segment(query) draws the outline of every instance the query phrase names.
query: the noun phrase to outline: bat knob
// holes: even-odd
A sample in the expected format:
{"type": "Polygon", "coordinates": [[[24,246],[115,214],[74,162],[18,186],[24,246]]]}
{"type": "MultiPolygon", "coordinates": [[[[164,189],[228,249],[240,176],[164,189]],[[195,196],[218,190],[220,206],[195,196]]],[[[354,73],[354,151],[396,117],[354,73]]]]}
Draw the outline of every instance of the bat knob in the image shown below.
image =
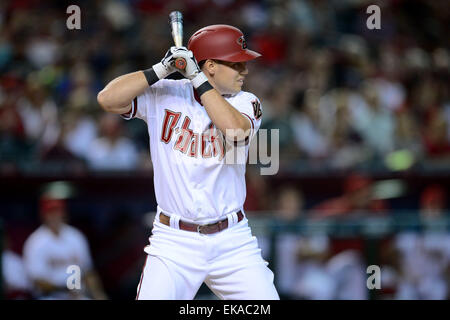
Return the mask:
{"type": "Polygon", "coordinates": [[[186,67],[186,63],[185,59],[181,58],[177,58],[175,61],[175,67],[180,70],[184,70],[186,67]]]}

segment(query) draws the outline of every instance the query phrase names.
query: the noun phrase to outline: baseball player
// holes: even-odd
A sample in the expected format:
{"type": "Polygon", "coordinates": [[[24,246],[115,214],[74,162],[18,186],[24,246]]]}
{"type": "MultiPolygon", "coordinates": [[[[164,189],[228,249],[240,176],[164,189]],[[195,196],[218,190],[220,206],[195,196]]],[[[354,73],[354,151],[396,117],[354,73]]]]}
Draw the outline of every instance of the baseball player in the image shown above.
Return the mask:
{"type": "Polygon", "coordinates": [[[243,208],[246,195],[245,172],[245,162],[231,163],[226,162],[226,153],[236,148],[244,148],[246,158],[248,154],[248,144],[259,128],[262,114],[260,102],[255,95],[241,90],[248,71],[245,63],[261,55],[248,49],[242,32],[237,28],[227,25],[213,25],[200,29],[189,38],[188,47],[171,47],[161,62],[154,65],[149,69],[123,75],[111,81],[98,95],[98,103],[107,111],[122,115],[126,119],[138,118],[147,122],[150,141],[150,148],[154,171],[154,186],[158,206],[149,245],[143,250],[148,254],[137,290],[137,299],[193,299],[203,282],[221,299],[280,299],[273,283],[274,275],[262,258],[256,238],[252,236],[243,208]],[[180,57],[186,61],[186,68],[180,71],[186,79],[176,80],[165,79],[176,70],[173,62],[180,57]]]}
{"type": "Polygon", "coordinates": [[[66,214],[66,200],[56,198],[49,195],[43,195],[40,200],[40,213],[43,224],[28,237],[24,244],[23,257],[26,271],[33,284],[33,294],[35,298],[42,299],[72,300],[77,299],[86,299],[90,297],[94,299],[107,299],[93,266],[88,244],[86,238],[80,231],[64,222],[66,214]],[[67,271],[70,266],[78,266],[80,271],[80,287],[72,291],[67,284],[71,273],[67,271]]]}

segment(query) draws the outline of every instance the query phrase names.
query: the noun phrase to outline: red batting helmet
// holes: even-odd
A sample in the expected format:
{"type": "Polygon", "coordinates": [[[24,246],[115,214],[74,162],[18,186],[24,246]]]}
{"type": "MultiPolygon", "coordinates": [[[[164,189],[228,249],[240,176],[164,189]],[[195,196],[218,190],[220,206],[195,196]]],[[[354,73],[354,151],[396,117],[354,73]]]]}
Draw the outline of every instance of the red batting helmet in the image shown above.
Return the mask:
{"type": "Polygon", "coordinates": [[[188,49],[192,51],[195,57],[198,62],[208,59],[214,59],[231,62],[243,62],[251,60],[262,55],[252,50],[247,49],[247,44],[241,31],[237,28],[227,25],[220,24],[205,27],[195,32],[188,41],[188,49]]]}

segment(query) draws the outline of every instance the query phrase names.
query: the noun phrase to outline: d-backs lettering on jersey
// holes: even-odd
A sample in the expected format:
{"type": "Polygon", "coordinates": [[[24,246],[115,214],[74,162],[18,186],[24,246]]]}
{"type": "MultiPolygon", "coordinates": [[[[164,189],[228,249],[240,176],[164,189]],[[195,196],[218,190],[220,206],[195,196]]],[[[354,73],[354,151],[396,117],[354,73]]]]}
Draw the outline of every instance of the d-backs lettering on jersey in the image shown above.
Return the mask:
{"type": "MultiPolygon", "coordinates": [[[[150,152],[153,165],[155,194],[159,208],[166,212],[180,215],[184,220],[200,223],[209,223],[231,212],[242,209],[246,196],[245,173],[245,163],[232,164],[226,163],[224,156],[227,148],[233,147],[213,124],[204,107],[196,100],[193,87],[189,80],[171,80],[165,79],[157,82],[133,100],[131,113],[124,119],[139,118],[147,123],[150,140],[150,152]]],[[[261,106],[257,97],[250,93],[242,91],[235,95],[223,97],[249,120],[251,127],[250,141],[259,129],[261,122],[261,106]]],[[[245,155],[247,158],[249,144],[245,144],[245,155]]]]}
{"type": "Polygon", "coordinates": [[[165,109],[165,113],[161,133],[161,141],[167,144],[174,137],[175,144],[174,144],[173,148],[190,157],[200,157],[204,158],[219,157],[219,161],[223,159],[225,152],[225,141],[219,130],[211,123],[204,132],[198,133],[194,132],[190,127],[192,121],[189,116],[185,116],[180,129],[177,126],[180,120],[181,113],[165,109]]]}

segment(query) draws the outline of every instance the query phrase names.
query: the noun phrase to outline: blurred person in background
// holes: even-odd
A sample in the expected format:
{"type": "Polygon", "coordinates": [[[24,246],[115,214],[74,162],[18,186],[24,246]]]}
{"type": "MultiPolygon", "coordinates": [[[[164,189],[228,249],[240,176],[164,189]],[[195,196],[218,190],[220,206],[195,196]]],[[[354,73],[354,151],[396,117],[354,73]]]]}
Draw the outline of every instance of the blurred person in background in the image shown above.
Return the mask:
{"type": "Polygon", "coordinates": [[[366,82],[361,85],[361,94],[356,102],[349,105],[351,113],[353,125],[360,135],[365,143],[373,152],[376,157],[375,159],[379,159],[389,152],[393,150],[394,132],[394,118],[391,110],[382,106],[378,93],[374,84],[370,82],[366,82]]]}
{"type": "Polygon", "coordinates": [[[38,153],[47,149],[54,145],[57,141],[60,129],[60,126],[58,118],[58,109],[53,99],[48,90],[44,85],[40,83],[35,74],[31,74],[26,82],[25,90],[25,94],[18,102],[18,110],[21,116],[27,138],[34,142],[38,148],[38,153]]]}
{"type": "Polygon", "coordinates": [[[430,112],[429,116],[424,125],[423,132],[423,140],[427,157],[430,160],[436,162],[441,160],[444,164],[449,162],[450,156],[450,141],[448,137],[448,133],[447,124],[443,110],[437,109],[430,112]]]}
{"type": "Polygon", "coordinates": [[[424,148],[421,142],[421,138],[419,125],[418,121],[414,118],[414,114],[409,109],[405,108],[401,108],[396,112],[395,119],[396,122],[394,136],[394,148],[396,151],[405,150],[411,154],[414,162],[416,163],[419,161],[423,160],[424,154],[424,148]]]}
{"type": "Polygon", "coordinates": [[[89,151],[90,143],[98,138],[98,129],[95,115],[88,114],[89,107],[71,105],[62,117],[63,121],[63,140],[65,147],[75,155],[81,158],[85,158],[89,151]]]}
{"type": "Polygon", "coordinates": [[[113,114],[107,113],[101,114],[100,123],[100,136],[90,143],[88,151],[85,155],[88,162],[89,167],[95,170],[131,170],[137,167],[139,158],[138,156],[138,152],[132,140],[124,136],[123,135],[123,125],[120,118],[113,114]]]}
{"type": "Polygon", "coordinates": [[[280,191],[277,203],[278,204],[276,210],[277,214],[277,218],[284,222],[288,223],[297,221],[301,217],[304,210],[304,197],[302,192],[300,188],[294,185],[288,185],[283,186],[280,191]]]}
{"type": "Polygon", "coordinates": [[[297,103],[297,107],[291,118],[291,125],[294,132],[294,139],[299,149],[306,154],[307,158],[316,160],[324,159],[330,152],[330,144],[325,132],[319,109],[319,105],[320,93],[316,90],[310,89],[303,93],[302,96],[297,103]]]}
{"type": "Polygon", "coordinates": [[[351,214],[372,213],[385,213],[388,208],[388,205],[386,201],[373,198],[373,183],[371,179],[362,175],[357,174],[353,174],[346,179],[344,189],[344,195],[324,201],[315,206],[311,210],[311,216],[315,219],[323,218],[346,217],[351,216],[351,214]]]}
{"type": "Polygon", "coordinates": [[[333,299],[340,300],[364,300],[368,299],[367,280],[367,275],[366,270],[367,264],[362,253],[358,250],[350,249],[346,249],[331,256],[326,263],[326,272],[335,281],[335,290],[333,294],[333,299]]]}
{"type": "Polygon", "coordinates": [[[14,300],[31,299],[31,282],[28,277],[25,269],[22,257],[10,248],[8,233],[6,231],[4,238],[0,269],[1,269],[2,273],[3,295],[6,300],[14,300]]]}
{"type": "MultiPolygon", "coordinates": [[[[304,56],[304,64],[303,68],[307,71],[304,75],[305,76],[304,83],[307,89],[317,90],[320,95],[330,88],[330,84],[331,78],[333,74],[332,69],[333,56],[329,49],[325,48],[315,48],[308,44],[304,44],[305,48],[307,52],[304,56]]],[[[298,55],[298,51],[296,54],[298,55]]]]}
{"type": "Polygon", "coordinates": [[[265,176],[261,175],[258,169],[253,166],[247,166],[246,171],[246,199],[244,205],[245,210],[251,214],[256,214],[270,211],[272,198],[268,196],[270,193],[269,189],[270,187],[268,182],[265,176]]]}
{"type": "Polygon", "coordinates": [[[447,205],[447,197],[445,188],[439,185],[433,184],[434,185],[427,186],[422,193],[420,200],[420,213],[422,218],[426,221],[433,221],[434,219],[438,219],[442,217],[445,217],[447,205]]]}
{"type": "Polygon", "coordinates": [[[42,170],[51,173],[58,173],[70,172],[75,175],[85,173],[87,169],[86,161],[73,153],[65,146],[64,141],[64,131],[61,131],[59,134],[57,139],[54,144],[50,147],[42,151],[38,159],[39,161],[38,167],[42,170]]]}
{"type": "Polygon", "coordinates": [[[5,77],[0,88],[0,171],[5,173],[9,172],[13,172],[17,170],[19,160],[27,160],[30,158],[33,149],[32,144],[27,138],[25,131],[25,126],[21,115],[18,111],[17,104],[21,94],[21,88],[20,81],[14,77],[5,77]]]}
{"type": "Polygon", "coordinates": [[[360,251],[346,248],[339,252],[333,254],[333,239],[327,234],[319,229],[315,229],[314,224],[310,224],[306,234],[297,241],[294,254],[294,260],[296,271],[295,277],[291,279],[291,296],[296,299],[317,300],[366,300],[368,297],[366,283],[365,262],[360,251]]]}
{"type": "MultiPolygon", "coordinates": [[[[275,265],[277,286],[281,299],[290,299],[294,298],[293,293],[293,285],[294,281],[297,277],[297,267],[296,256],[297,244],[302,235],[295,231],[288,231],[290,232],[276,233],[274,252],[276,264],[275,265]]],[[[304,203],[303,194],[300,188],[294,185],[283,185],[277,193],[277,197],[274,201],[275,205],[273,208],[275,222],[283,228],[289,225],[294,226],[303,219],[304,203]]],[[[269,252],[270,246],[269,238],[264,240],[265,247],[261,246],[263,252],[269,252]]],[[[263,239],[260,237],[259,241],[263,241],[263,239]]]]}
{"type": "Polygon", "coordinates": [[[360,252],[353,250],[345,250],[333,255],[331,249],[331,240],[329,236],[313,224],[310,223],[304,209],[304,197],[301,189],[294,185],[282,186],[278,194],[277,205],[275,209],[277,224],[285,226],[284,231],[276,234],[275,253],[277,286],[283,299],[296,299],[319,300],[342,299],[360,300],[367,299],[366,278],[363,259],[360,252]],[[301,226],[300,230],[296,225],[301,226]]]}
{"type": "MultiPolygon", "coordinates": [[[[99,129],[97,122],[99,117],[95,107],[96,104],[94,90],[95,87],[93,71],[82,59],[87,59],[87,57],[78,59],[65,76],[66,86],[71,89],[67,93],[64,109],[60,118],[65,126],[61,129],[64,130],[63,137],[65,146],[73,153],[81,158],[85,158],[91,142],[97,138],[99,129]]],[[[100,60],[98,63],[101,64],[100,60]]]]}
{"type": "Polygon", "coordinates": [[[355,99],[355,95],[347,88],[336,88],[324,94],[319,101],[319,109],[323,124],[322,127],[330,145],[330,156],[328,160],[328,166],[336,170],[354,168],[366,162],[369,157],[368,150],[364,147],[362,138],[355,129],[349,104],[350,106],[355,99]]]}
{"type": "Polygon", "coordinates": [[[314,300],[329,300],[334,299],[337,284],[335,279],[327,272],[326,263],[330,253],[330,245],[328,236],[319,234],[307,237],[303,237],[299,239],[296,244],[296,250],[294,255],[297,272],[295,278],[291,279],[292,285],[292,294],[295,299],[314,300]]]}
{"type": "Polygon", "coordinates": [[[66,201],[55,197],[50,194],[44,194],[40,199],[39,208],[42,225],[30,235],[24,243],[23,256],[26,271],[32,283],[33,298],[42,299],[72,300],[85,299],[106,299],[100,280],[97,275],[93,265],[88,243],[86,238],[80,231],[66,223],[67,214],[66,201]],[[68,277],[72,275],[67,271],[69,266],[78,266],[80,271],[80,288],[68,289],[68,277]]]}
{"type": "Polygon", "coordinates": [[[449,292],[450,246],[450,233],[446,229],[447,223],[442,220],[445,216],[447,206],[446,199],[446,191],[442,186],[436,185],[431,185],[426,187],[422,193],[420,200],[420,220],[423,227],[421,231],[404,231],[397,234],[393,240],[392,246],[398,253],[399,263],[396,289],[394,297],[397,299],[418,300],[434,300],[449,299],[449,292]]]}
{"type": "MultiPolygon", "coordinates": [[[[38,158],[39,162],[39,167],[50,172],[71,172],[72,174],[83,173],[87,172],[87,164],[85,158],[72,151],[66,143],[66,138],[69,132],[68,131],[72,124],[71,118],[63,116],[60,121],[60,129],[56,141],[50,146],[40,151],[40,154],[38,158]]],[[[83,141],[88,147],[92,140],[87,141],[83,141]]]]}
{"type": "Polygon", "coordinates": [[[294,134],[290,124],[290,119],[292,111],[293,89],[292,84],[286,81],[274,89],[265,105],[271,114],[271,117],[262,123],[262,128],[268,130],[268,149],[270,149],[271,137],[271,130],[279,130],[279,143],[280,161],[293,161],[299,153],[294,142],[294,134]]]}
{"type": "Polygon", "coordinates": [[[254,45],[255,50],[261,53],[262,57],[261,62],[267,66],[272,67],[281,67],[286,59],[289,43],[289,38],[286,33],[284,27],[284,20],[275,9],[272,13],[271,21],[269,22],[270,28],[267,28],[260,30],[252,35],[251,41],[254,45]]]}

